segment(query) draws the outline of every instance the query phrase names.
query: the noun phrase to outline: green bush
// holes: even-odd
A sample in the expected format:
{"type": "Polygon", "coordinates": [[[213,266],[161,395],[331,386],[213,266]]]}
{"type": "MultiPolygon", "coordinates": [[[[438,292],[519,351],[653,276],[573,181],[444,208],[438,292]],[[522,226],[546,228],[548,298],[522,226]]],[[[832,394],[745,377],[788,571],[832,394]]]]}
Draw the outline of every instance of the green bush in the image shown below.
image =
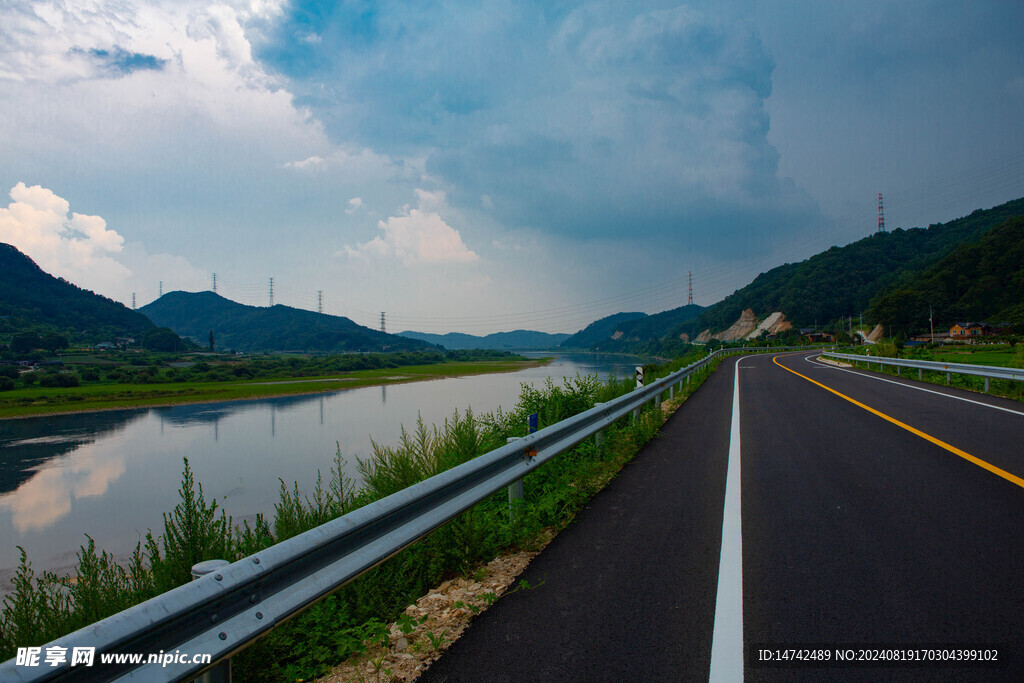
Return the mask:
{"type": "Polygon", "coordinates": [[[60,372],[61,373],[48,374],[44,375],[39,381],[40,386],[47,387],[67,388],[80,386],[80,381],[78,376],[73,374],[60,372]]]}

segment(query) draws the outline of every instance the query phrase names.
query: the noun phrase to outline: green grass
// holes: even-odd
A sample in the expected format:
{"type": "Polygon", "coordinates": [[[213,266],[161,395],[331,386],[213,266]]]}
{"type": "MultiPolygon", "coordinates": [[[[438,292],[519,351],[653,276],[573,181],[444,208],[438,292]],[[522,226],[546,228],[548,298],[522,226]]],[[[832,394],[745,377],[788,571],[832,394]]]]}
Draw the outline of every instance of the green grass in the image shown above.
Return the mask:
{"type": "Polygon", "coordinates": [[[298,394],[321,393],[368,386],[481,374],[515,371],[545,363],[551,359],[536,360],[507,360],[460,362],[354,371],[316,377],[292,377],[229,381],[203,381],[142,384],[103,383],[67,388],[36,387],[0,392],[0,419],[62,413],[174,404],[238,400],[298,394]]]}
{"type": "Polygon", "coordinates": [[[965,348],[946,348],[930,350],[922,358],[943,362],[988,365],[1000,367],[1012,367],[1017,357],[1016,350],[1008,345],[1003,345],[995,347],[965,348]]]}

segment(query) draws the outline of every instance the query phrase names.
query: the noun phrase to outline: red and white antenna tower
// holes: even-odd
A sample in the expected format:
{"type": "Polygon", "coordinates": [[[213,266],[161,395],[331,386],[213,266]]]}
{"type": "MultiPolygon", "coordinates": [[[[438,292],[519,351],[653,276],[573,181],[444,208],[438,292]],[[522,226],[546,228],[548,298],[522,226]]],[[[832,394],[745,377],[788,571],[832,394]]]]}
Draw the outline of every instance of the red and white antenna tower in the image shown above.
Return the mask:
{"type": "Polygon", "coordinates": [[[692,281],[692,271],[688,271],[688,299],[687,304],[692,306],[693,302],[692,281]]]}
{"type": "Polygon", "coordinates": [[[883,197],[880,192],[878,195],[878,232],[886,232],[884,217],[883,204],[883,197]]]}

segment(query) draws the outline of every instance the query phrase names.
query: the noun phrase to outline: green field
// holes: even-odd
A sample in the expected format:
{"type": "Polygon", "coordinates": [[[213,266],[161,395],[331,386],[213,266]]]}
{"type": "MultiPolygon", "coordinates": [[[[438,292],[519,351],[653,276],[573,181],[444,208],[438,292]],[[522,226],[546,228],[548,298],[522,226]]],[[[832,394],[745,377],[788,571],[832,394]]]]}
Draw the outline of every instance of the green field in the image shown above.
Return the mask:
{"type": "Polygon", "coordinates": [[[976,364],[1003,367],[1012,367],[1015,357],[1019,358],[1016,353],[1016,349],[1007,345],[996,345],[972,348],[959,347],[935,349],[926,351],[921,357],[925,359],[942,362],[976,364]]]}
{"type": "Polygon", "coordinates": [[[354,388],[462,376],[515,371],[544,364],[551,360],[509,360],[454,362],[354,371],[314,377],[292,377],[229,381],[200,381],[145,384],[97,384],[66,388],[34,387],[0,392],[0,419],[62,413],[175,404],[239,400],[287,395],[329,392],[354,388]]]}

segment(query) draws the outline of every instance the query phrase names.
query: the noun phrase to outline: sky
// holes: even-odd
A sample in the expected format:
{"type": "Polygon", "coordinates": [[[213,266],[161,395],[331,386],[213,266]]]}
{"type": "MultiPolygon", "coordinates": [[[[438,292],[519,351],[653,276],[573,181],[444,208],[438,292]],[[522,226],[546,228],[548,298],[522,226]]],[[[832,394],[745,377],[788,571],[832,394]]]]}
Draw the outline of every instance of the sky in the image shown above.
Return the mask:
{"type": "Polygon", "coordinates": [[[883,192],[887,228],[925,226],[1024,196],[1024,4],[1005,1],[708,2],[498,1],[406,2],[235,0],[4,1],[0,3],[0,196],[0,241],[16,245],[46,271],[131,306],[149,303],[163,291],[213,289],[247,305],[278,303],[344,316],[376,328],[384,311],[388,331],[487,333],[517,328],[570,333],[605,315],[626,310],[653,313],[686,304],[691,272],[694,303],[711,305],[768,269],[870,235],[878,225],[877,195],[883,192]]]}

